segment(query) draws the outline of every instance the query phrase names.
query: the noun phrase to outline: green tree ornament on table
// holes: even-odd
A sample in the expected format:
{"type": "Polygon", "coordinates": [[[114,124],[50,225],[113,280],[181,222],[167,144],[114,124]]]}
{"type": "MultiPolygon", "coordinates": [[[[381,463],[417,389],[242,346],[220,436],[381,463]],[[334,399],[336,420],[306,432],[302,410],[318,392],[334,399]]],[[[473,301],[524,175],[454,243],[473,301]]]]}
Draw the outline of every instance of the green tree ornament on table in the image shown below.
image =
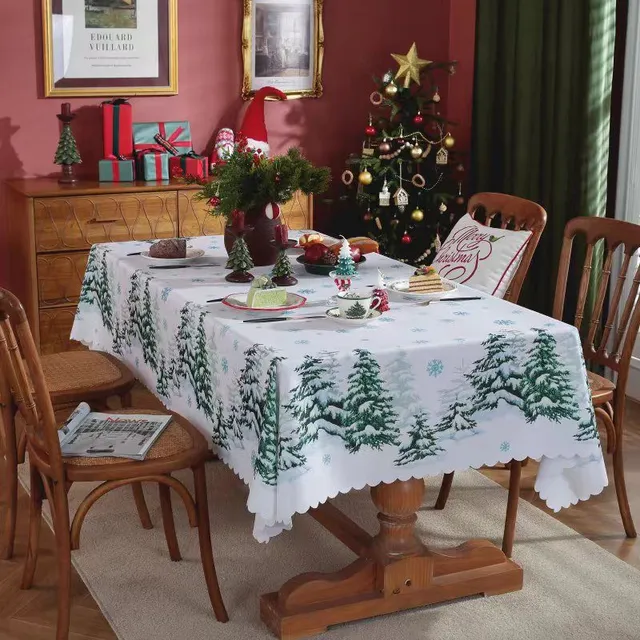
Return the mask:
{"type": "Polygon", "coordinates": [[[62,123],[62,130],[58,145],[54,159],[54,163],[62,166],[62,176],[58,181],[63,184],[71,184],[78,181],[74,174],[73,165],[82,163],[77,144],[70,125],[75,115],[71,113],[70,103],[63,103],[61,113],[56,116],[62,123]]]}
{"type": "Polygon", "coordinates": [[[282,286],[293,286],[299,282],[293,275],[293,271],[291,263],[288,256],[286,254],[285,250],[281,250],[278,255],[278,257],[271,274],[272,281],[277,285],[282,286]]]}
{"type": "Polygon", "coordinates": [[[241,233],[236,236],[235,241],[229,255],[226,268],[232,270],[232,273],[226,276],[226,280],[232,282],[249,282],[253,280],[253,275],[248,272],[253,268],[254,264],[247,245],[241,233]]]}
{"type": "Polygon", "coordinates": [[[343,238],[342,244],[339,253],[335,271],[336,275],[343,277],[353,277],[356,273],[355,263],[351,254],[350,247],[348,241],[343,238]]]}

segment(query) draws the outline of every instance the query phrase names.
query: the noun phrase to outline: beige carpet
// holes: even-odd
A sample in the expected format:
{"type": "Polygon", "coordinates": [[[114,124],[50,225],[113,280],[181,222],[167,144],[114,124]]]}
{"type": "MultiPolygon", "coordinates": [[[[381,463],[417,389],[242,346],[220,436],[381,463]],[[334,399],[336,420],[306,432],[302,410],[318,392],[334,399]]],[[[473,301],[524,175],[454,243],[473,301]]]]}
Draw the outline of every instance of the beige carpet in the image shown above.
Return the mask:
{"type": "MultiPolygon", "coordinates": [[[[74,564],[121,640],[255,640],[272,637],[259,621],[258,595],[278,588],[286,579],[306,570],[336,570],[353,559],[353,555],[308,516],[298,516],[293,530],[263,546],[252,539],[252,516],[246,511],[244,486],[222,463],[211,463],[208,468],[214,551],[221,586],[231,620],[226,626],[216,622],[210,609],[199,560],[197,532],[188,528],[182,506],[175,499],[174,504],[183,562],[172,563],[167,556],[156,489],[146,486],[148,501],[156,529],[146,532],[139,525],[129,490],[115,490],[95,504],[85,523],[79,552],[74,552],[74,564]]],[[[525,587],[521,592],[490,598],[478,597],[334,628],[323,636],[334,640],[351,639],[382,640],[407,639],[541,640],[640,639],[640,572],[522,500],[514,557],[525,569],[525,587]]],[[[420,514],[419,527],[423,539],[451,547],[473,536],[500,540],[507,492],[477,472],[458,473],[446,511],[436,513],[426,506],[420,514]]],[[[375,532],[375,512],[366,490],[336,499],[336,503],[365,528],[375,532]]],[[[71,504],[74,508],[88,488],[77,486],[71,491],[71,504]]],[[[433,479],[429,481],[426,504],[432,505],[438,483],[433,479]]]]}

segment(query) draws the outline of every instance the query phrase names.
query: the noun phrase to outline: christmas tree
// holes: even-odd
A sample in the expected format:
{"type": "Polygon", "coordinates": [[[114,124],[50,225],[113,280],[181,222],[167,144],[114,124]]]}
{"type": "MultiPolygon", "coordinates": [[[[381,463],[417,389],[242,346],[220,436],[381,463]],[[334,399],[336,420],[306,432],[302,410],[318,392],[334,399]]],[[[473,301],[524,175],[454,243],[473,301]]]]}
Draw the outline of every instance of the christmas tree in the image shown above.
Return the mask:
{"type": "Polygon", "coordinates": [[[578,420],[578,409],[575,399],[575,390],[570,382],[571,378],[569,371],[562,363],[557,353],[555,338],[547,331],[543,329],[534,329],[537,333],[533,346],[527,354],[527,359],[524,369],[524,386],[523,393],[525,400],[524,411],[528,422],[534,422],[540,415],[556,422],[565,419],[578,420]]]}
{"type": "Polygon", "coordinates": [[[171,368],[173,385],[176,389],[180,388],[182,380],[186,379],[188,363],[194,359],[191,337],[195,330],[194,326],[195,322],[193,313],[193,303],[188,302],[182,308],[180,312],[180,323],[176,332],[172,347],[172,357],[171,368]]]}
{"type": "Polygon", "coordinates": [[[288,257],[284,251],[280,251],[276,262],[272,270],[271,275],[272,278],[284,278],[292,276],[293,271],[291,263],[288,257]]]}
{"type": "Polygon", "coordinates": [[[353,453],[359,451],[362,446],[369,446],[375,449],[381,449],[384,445],[398,445],[399,428],[396,426],[397,418],[392,399],[384,387],[379,364],[370,352],[364,349],[356,349],[354,352],[357,358],[352,372],[348,377],[348,388],[344,406],[347,422],[345,437],[348,450],[353,453]]]}
{"type": "Polygon", "coordinates": [[[266,389],[263,411],[263,420],[259,433],[259,444],[255,462],[255,471],[267,485],[275,485],[278,477],[278,459],[279,437],[278,430],[279,422],[277,376],[277,364],[282,358],[275,357],[271,361],[267,372],[266,389]]]}
{"type": "Polygon", "coordinates": [[[73,134],[69,123],[64,123],[55,156],[54,163],[58,165],[69,165],[82,163],[75,138],[73,134]]]}
{"type": "Polygon", "coordinates": [[[343,239],[341,247],[339,252],[336,269],[336,274],[340,276],[352,276],[356,274],[355,263],[351,254],[349,243],[346,239],[343,239]]]}
{"type": "Polygon", "coordinates": [[[577,441],[585,441],[599,438],[598,430],[596,426],[595,417],[591,410],[590,417],[580,422],[578,426],[578,431],[574,437],[577,441]]]}
{"type": "Polygon", "coordinates": [[[475,429],[477,424],[473,417],[474,407],[468,406],[463,402],[456,398],[436,426],[437,431],[441,432],[453,430],[454,433],[465,431],[470,431],[475,429]]]}
{"type": "Polygon", "coordinates": [[[241,409],[239,429],[240,433],[249,432],[259,435],[263,424],[264,388],[262,376],[264,359],[267,354],[265,347],[259,344],[255,344],[245,351],[245,366],[241,373],[238,381],[240,405],[241,409]]]}
{"type": "Polygon", "coordinates": [[[211,354],[208,347],[204,323],[205,318],[207,314],[204,311],[200,313],[196,334],[196,343],[193,352],[194,357],[192,361],[188,363],[188,368],[190,380],[194,391],[197,408],[202,409],[209,420],[214,419],[214,406],[213,391],[212,370],[210,358],[211,354]]]}
{"type": "Polygon", "coordinates": [[[398,450],[400,454],[394,463],[398,465],[403,465],[422,460],[427,457],[437,455],[437,453],[444,450],[437,445],[437,441],[433,431],[428,427],[428,415],[424,412],[415,416],[414,422],[409,433],[411,438],[409,443],[398,450]]]}
{"type": "Polygon", "coordinates": [[[169,397],[169,385],[171,378],[171,373],[167,365],[163,352],[160,355],[156,386],[157,393],[161,396],[167,398],[169,397]]]}
{"type": "Polygon", "coordinates": [[[253,268],[254,264],[251,258],[246,242],[243,237],[237,237],[235,240],[228,257],[226,268],[230,269],[234,272],[246,272],[253,268]]]}
{"type": "Polygon", "coordinates": [[[449,124],[439,111],[441,99],[437,84],[439,78],[444,80],[455,72],[455,62],[437,63],[419,59],[415,43],[407,55],[391,54],[400,66],[395,76],[391,70],[385,74],[369,98],[376,114],[370,116],[361,154],[351,157],[342,178],[346,185],[358,184],[345,198],[349,201],[349,211],[357,211],[357,220],[352,221],[352,235],[368,235],[379,242],[381,253],[414,265],[430,264],[441,239],[445,238],[452,226],[455,214],[462,213],[462,166],[456,162],[452,151],[455,141],[449,130],[449,124]]]}
{"type": "Polygon", "coordinates": [[[521,368],[519,360],[522,354],[518,347],[519,342],[511,340],[507,334],[491,334],[483,343],[485,350],[485,356],[475,362],[473,370],[464,376],[474,387],[475,393],[472,403],[475,411],[492,410],[496,409],[500,401],[523,410],[523,384],[521,368]]]}

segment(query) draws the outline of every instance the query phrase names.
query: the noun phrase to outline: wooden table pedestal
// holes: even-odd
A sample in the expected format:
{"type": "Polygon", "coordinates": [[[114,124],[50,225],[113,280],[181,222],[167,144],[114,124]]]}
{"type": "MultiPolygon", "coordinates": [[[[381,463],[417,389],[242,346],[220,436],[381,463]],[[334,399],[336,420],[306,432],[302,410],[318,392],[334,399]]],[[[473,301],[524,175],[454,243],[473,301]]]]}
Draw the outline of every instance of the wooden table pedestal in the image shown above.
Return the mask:
{"type": "Polygon", "coordinates": [[[372,499],[379,511],[380,532],[372,537],[331,504],[327,503],[310,511],[311,515],[360,557],[342,570],[332,573],[306,573],[289,580],[278,591],[261,596],[261,619],[279,639],[290,640],[306,637],[326,631],[329,626],[477,594],[494,595],[520,590],[523,583],[523,571],[516,563],[506,557],[496,546],[485,540],[472,540],[456,548],[436,551],[426,548],[415,535],[416,513],[423,503],[424,481],[419,478],[387,484],[381,484],[371,489],[372,499]]]}

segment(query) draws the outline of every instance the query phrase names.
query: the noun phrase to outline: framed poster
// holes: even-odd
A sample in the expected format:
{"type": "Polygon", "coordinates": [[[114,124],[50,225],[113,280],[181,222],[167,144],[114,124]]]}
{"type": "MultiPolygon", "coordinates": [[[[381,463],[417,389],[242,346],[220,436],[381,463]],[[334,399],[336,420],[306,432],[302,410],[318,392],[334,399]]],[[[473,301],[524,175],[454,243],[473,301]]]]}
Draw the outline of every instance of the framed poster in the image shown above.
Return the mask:
{"type": "Polygon", "coordinates": [[[44,92],[46,97],[101,96],[170,95],[177,94],[177,0],[42,0],[44,44],[44,92]]]}
{"type": "Polygon", "coordinates": [[[244,71],[242,95],[248,100],[255,91],[265,86],[277,87],[291,98],[310,97],[320,97],[322,93],[322,69],[324,50],[324,36],[322,16],[324,0],[244,0],[243,36],[242,40],[244,71]]]}

